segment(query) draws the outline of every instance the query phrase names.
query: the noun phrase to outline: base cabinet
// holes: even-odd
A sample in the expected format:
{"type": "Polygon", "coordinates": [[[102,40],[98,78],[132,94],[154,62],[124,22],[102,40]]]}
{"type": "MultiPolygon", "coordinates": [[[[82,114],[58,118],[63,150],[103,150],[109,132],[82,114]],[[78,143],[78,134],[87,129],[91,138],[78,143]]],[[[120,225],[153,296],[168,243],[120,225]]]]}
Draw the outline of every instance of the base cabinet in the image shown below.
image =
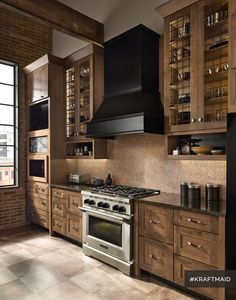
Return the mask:
{"type": "MultiPolygon", "coordinates": [[[[185,271],[198,270],[215,270],[217,269],[209,266],[181,256],[175,255],[174,256],[174,282],[179,285],[184,286],[185,284],[185,271]]],[[[216,288],[191,288],[191,290],[204,295],[210,298],[217,299],[218,293],[218,289],[216,288]]]]}
{"type": "Polygon", "coordinates": [[[52,188],[52,231],[59,233],[65,236],[80,242],[82,242],[82,214],[80,210],[81,202],[81,193],[77,192],[70,192],[70,191],[52,188]]]}
{"type": "MultiPolygon", "coordinates": [[[[190,270],[221,270],[225,269],[224,237],[224,217],[219,217],[202,213],[157,205],[135,202],[135,227],[134,225],[135,252],[134,258],[135,264],[135,274],[139,275],[141,270],[147,271],[162,278],[179,285],[185,287],[185,271],[190,270]]],[[[220,288],[190,288],[192,291],[215,300],[225,300],[224,289],[220,288]]]]}
{"type": "Polygon", "coordinates": [[[48,184],[46,184],[35,182],[28,182],[27,202],[28,218],[30,223],[36,224],[48,229],[49,227],[49,188],[48,184]]]}
{"type": "Polygon", "coordinates": [[[140,249],[140,253],[139,260],[140,268],[154,274],[171,281],[173,281],[173,246],[168,244],[152,240],[140,236],[139,245],[140,249]]]}

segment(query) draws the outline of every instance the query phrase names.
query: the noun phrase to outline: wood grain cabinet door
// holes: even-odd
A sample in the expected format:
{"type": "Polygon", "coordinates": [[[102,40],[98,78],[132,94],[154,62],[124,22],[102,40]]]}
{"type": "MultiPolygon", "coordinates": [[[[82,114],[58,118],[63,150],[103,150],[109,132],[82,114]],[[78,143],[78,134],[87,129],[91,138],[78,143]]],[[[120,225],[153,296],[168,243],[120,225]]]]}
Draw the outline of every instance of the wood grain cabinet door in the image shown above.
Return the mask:
{"type": "Polygon", "coordinates": [[[32,85],[31,83],[32,89],[32,102],[46,98],[49,96],[48,83],[48,65],[44,65],[46,66],[43,66],[34,71],[33,72],[32,85]]]}
{"type": "MultiPolygon", "coordinates": [[[[212,267],[183,257],[176,255],[174,255],[174,282],[182,286],[185,286],[185,271],[200,270],[216,270],[216,269],[212,267]]],[[[191,288],[191,290],[195,291],[204,295],[210,298],[217,299],[218,292],[218,288],[191,288]]]]}
{"type": "Polygon", "coordinates": [[[37,209],[37,210],[31,207],[30,206],[29,216],[29,220],[33,223],[41,226],[48,229],[49,228],[49,224],[48,213],[44,211],[37,209]]]}
{"type": "Polygon", "coordinates": [[[33,207],[37,209],[39,209],[43,211],[48,211],[48,196],[46,195],[30,192],[28,194],[28,204],[33,207]]]}
{"type": "Polygon", "coordinates": [[[218,243],[219,243],[217,235],[197,230],[174,225],[174,250],[176,254],[198,261],[215,267],[219,267],[219,248],[218,243]]]}
{"type": "Polygon", "coordinates": [[[200,230],[213,233],[218,234],[219,230],[219,220],[217,217],[204,214],[187,211],[179,210],[175,210],[174,213],[174,223],[177,225],[200,230]]]}
{"type": "Polygon", "coordinates": [[[159,206],[143,204],[139,204],[139,234],[146,237],[157,240],[167,243],[173,244],[173,210],[168,208],[164,208],[159,206]]]}
{"type": "Polygon", "coordinates": [[[54,215],[53,214],[52,221],[52,227],[53,231],[57,232],[63,235],[67,234],[66,233],[66,219],[62,217],[54,215]]]}
{"type": "Polygon", "coordinates": [[[66,204],[64,199],[56,198],[57,197],[52,197],[52,209],[53,215],[56,214],[56,215],[64,217],[66,213],[66,204]]]}
{"type": "Polygon", "coordinates": [[[173,281],[173,246],[160,242],[154,241],[140,236],[139,248],[140,246],[139,260],[139,264],[141,269],[148,271],[152,273],[168,280],[173,281]]]}
{"type": "Polygon", "coordinates": [[[69,214],[67,214],[66,221],[66,236],[67,236],[75,240],[82,241],[82,218],[78,216],[69,214]]]}
{"type": "Polygon", "coordinates": [[[80,209],[82,201],[82,197],[80,193],[72,194],[73,193],[68,193],[67,202],[67,208],[68,212],[75,214],[81,217],[82,215],[82,213],[80,209]]]}

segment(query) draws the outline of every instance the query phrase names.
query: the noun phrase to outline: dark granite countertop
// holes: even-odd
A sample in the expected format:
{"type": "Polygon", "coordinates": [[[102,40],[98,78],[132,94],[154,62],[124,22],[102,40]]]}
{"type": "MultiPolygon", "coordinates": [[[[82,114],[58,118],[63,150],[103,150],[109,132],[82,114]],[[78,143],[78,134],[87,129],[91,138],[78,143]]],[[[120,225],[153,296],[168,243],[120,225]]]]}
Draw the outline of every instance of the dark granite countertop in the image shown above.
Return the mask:
{"type": "Polygon", "coordinates": [[[76,192],[81,192],[83,190],[89,190],[91,186],[89,185],[81,185],[65,184],[51,184],[49,185],[53,188],[56,188],[68,190],[76,192]]]}
{"type": "Polygon", "coordinates": [[[204,200],[202,199],[201,203],[201,207],[200,209],[192,208],[185,206],[182,205],[180,201],[180,195],[178,194],[173,194],[169,193],[161,192],[160,195],[151,196],[143,198],[137,199],[135,201],[148,204],[159,205],[172,208],[179,209],[196,212],[202,213],[215,216],[225,216],[225,203],[226,202],[222,201],[220,210],[218,211],[208,210],[206,209],[204,204],[204,200]]]}
{"type": "MultiPolygon", "coordinates": [[[[221,203],[221,207],[219,211],[208,210],[206,209],[204,204],[204,200],[202,199],[201,203],[201,207],[200,209],[192,208],[185,206],[181,205],[180,199],[180,195],[178,194],[174,194],[162,192],[161,193],[160,195],[156,195],[143,198],[135,199],[135,201],[137,201],[141,203],[147,203],[155,205],[161,205],[167,207],[184,210],[202,213],[215,216],[225,216],[225,203],[223,200],[221,203]]],[[[91,185],[82,185],[60,184],[52,184],[50,185],[52,188],[56,188],[68,190],[76,192],[80,192],[83,190],[90,190],[91,185]]]]}

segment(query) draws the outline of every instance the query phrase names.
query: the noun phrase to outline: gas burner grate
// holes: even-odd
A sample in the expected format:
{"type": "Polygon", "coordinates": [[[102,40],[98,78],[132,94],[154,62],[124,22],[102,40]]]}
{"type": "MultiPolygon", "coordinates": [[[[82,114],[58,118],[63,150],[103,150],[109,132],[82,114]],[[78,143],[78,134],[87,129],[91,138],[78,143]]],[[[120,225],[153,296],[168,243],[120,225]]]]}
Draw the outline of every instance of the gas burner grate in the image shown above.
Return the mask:
{"type": "Polygon", "coordinates": [[[116,185],[108,186],[104,185],[104,186],[95,187],[91,188],[92,190],[97,192],[100,193],[111,194],[117,196],[122,196],[130,198],[137,198],[154,195],[159,194],[160,194],[160,190],[149,189],[134,187],[128,186],[116,185]]]}

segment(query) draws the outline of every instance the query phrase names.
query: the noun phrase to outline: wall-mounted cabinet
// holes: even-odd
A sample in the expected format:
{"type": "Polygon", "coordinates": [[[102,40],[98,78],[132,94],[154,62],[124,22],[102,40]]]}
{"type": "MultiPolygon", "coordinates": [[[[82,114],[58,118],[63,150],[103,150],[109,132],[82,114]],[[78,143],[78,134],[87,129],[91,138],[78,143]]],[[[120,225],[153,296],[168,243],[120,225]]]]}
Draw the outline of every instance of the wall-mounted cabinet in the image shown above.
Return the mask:
{"type": "Polygon", "coordinates": [[[165,113],[169,120],[169,128],[165,129],[169,132],[177,132],[193,130],[217,130],[226,128],[226,119],[228,110],[229,82],[228,84],[229,63],[228,50],[229,46],[228,5],[228,1],[224,0],[219,0],[215,1],[200,1],[165,18],[165,38],[164,81],[165,113]]]}
{"type": "Polygon", "coordinates": [[[72,158],[106,158],[106,151],[101,152],[96,145],[102,143],[105,150],[107,142],[105,140],[98,142],[88,139],[86,142],[87,127],[87,123],[91,121],[96,110],[101,103],[104,91],[103,74],[103,61],[103,47],[93,44],[91,44],[64,59],[64,71],[65,95],[65,115],[67,150],[67,157],[72,158]],[[72,145],[71,142],[77,142],[72,145]]]}

